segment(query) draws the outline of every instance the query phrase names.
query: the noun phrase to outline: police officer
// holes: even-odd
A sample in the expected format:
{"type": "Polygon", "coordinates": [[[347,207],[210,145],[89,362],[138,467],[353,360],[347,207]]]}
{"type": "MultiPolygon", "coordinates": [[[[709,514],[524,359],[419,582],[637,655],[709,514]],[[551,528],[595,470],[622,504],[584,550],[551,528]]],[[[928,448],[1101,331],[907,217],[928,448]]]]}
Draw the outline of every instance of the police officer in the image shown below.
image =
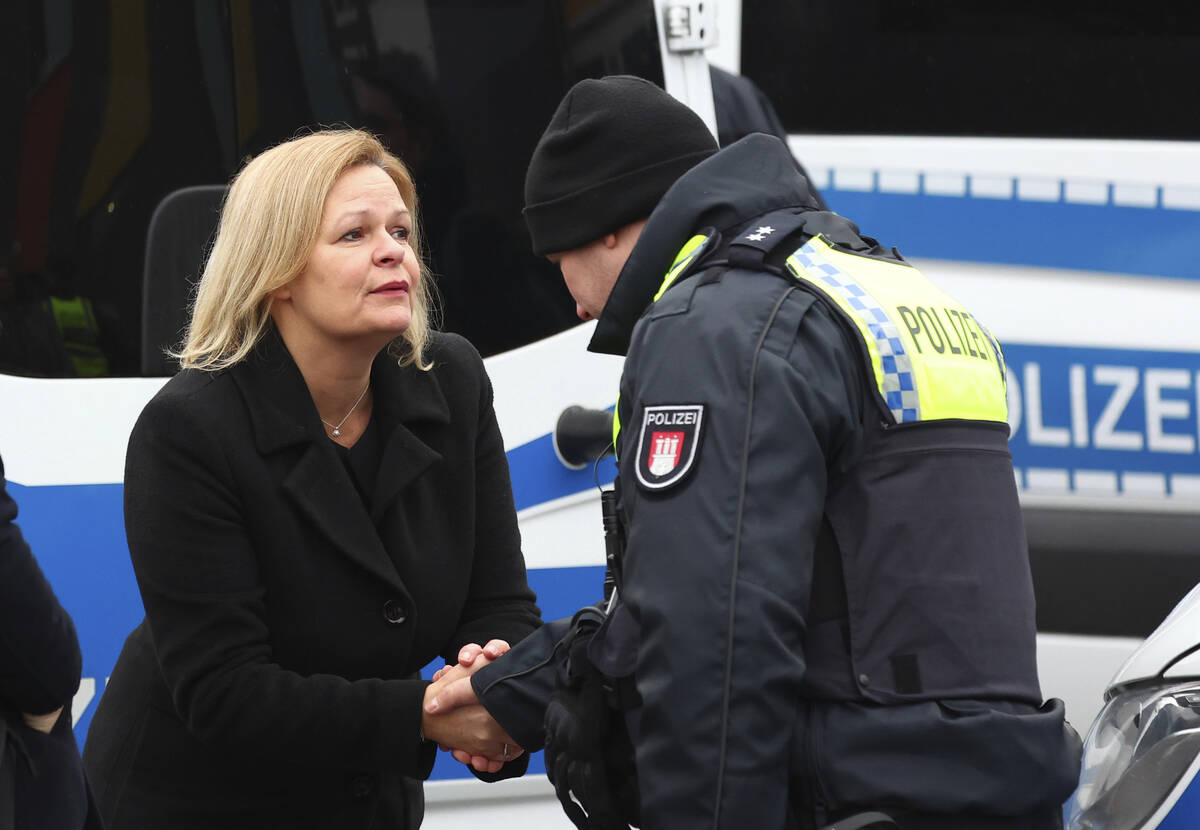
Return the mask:
{"type": "MultiPolygon", "coordinates": [[[[1032,830],[1061,827],[1061,804],[1076,785],[1080,748],[1059,700],[1042,701],[1036,670],[1034,604],[1025,538],[1007,443],[1005,367],[999,346],[979,320],[900,257],[817,205],[781,142],[754,134],[719,152],[701,120],[652,84],[630,76],[581,81],[566,95],[532,156],[526,182],[526,214],[535,250],[559,265],[581,318],[598,320],[589,349],[626,356],[618,406],[619,509],[626,540],[616,601],[586,654],[607,678],[628,678],[620,698],[635,757],[641,828],[860,828],[1032,830]]],[[[564,663],[563,625],[553,625],[474,675],[462,696],[476,696],[523,746],[536,749],[548,687],[543,666],[564,663]]],[[[603,767],[601,755],[570,742],[598,731],[578,701],[550,707],[550,773],[603,767]]],[[[588,775],[572,775],[559,797],[588,807],[588,775]]],[[[593,811],[608,824],[611,803],[593,811]]]]}

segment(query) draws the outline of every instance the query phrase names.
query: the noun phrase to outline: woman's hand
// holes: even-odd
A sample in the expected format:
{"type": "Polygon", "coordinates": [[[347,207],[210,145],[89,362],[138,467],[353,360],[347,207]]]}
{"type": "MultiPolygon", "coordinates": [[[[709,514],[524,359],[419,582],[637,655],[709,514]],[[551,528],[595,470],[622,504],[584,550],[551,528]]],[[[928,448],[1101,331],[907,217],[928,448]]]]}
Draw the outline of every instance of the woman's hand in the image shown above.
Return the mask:
{"type": "Polygon", "coordinates": [[[58,709],[50,713],[43,715],[37,715],[26,713],[22,713],[22,719],[27,726],[45,734],[49,734],[63,711],[63,707],[59,707],[58,709]]]}
{"type": "Polygon", "coordinates": [[[470,693],[471,704],[455,706],[439,712],[429,704],[451,685],[456,685],[460,690],[465,686],[469,689],[469,676],[510,649],[508,643],[502,640],[492,640],[482,648],[476,644],[469,644],[460,649],[458,665],[447,665],[437,671],[431,684],[427,687],[424,698],[422,731],[426,739],[436,741],[443,750],[450,749],[455,759],[481,772],[497,772],[507,762],[520,756],[524,751],[491,717],[470,693]]]}
{"type": "Polygon", "coordinates": [[[476,704],[459,708],[445,714],[425,716],[425,736],[452,750],[454,758],[481,772],[498,772],[505,762],[520,756],[524,751],[493,719],[481,705],[476,704]]]}

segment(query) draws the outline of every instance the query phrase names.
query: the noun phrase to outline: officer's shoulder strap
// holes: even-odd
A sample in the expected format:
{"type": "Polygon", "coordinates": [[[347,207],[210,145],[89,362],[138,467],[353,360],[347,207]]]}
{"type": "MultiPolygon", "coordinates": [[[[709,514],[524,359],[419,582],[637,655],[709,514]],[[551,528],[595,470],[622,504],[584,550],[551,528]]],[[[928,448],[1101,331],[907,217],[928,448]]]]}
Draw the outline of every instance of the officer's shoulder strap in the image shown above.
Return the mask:
{"type": "Polygon", "coordinates": [[[861,234],[855,223],[833,212],[807,209],[785,209],[766,214],[752,221],[728,242],[727,262],[730,266],[767,270],[782,274],[786,258],[809,239],[818,236],[823,238],[833,247],[863,256],[894,262],[904,262],[903,258],[895,248],[886,249],[874,239],[861,234]]]}

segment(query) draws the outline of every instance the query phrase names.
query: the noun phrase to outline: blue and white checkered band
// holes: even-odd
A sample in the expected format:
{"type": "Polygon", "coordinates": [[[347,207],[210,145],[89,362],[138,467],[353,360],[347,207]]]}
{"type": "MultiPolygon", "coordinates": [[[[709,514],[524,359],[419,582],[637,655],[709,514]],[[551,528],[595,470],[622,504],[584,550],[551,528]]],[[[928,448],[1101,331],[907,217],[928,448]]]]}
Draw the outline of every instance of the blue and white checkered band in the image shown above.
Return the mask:
{"type": "Polygon", "coordinates": [[[882,377],[880,381],[882,394],[897,423],[920,421],[920,404],[911,359],[904,348],[898,328],[875,299],[847,274],[823,257],[810,240],[791,255],[810,277],[819,280],[830,293],[840,296],[866,326],[874,338],[881,359],[882,377]]]}

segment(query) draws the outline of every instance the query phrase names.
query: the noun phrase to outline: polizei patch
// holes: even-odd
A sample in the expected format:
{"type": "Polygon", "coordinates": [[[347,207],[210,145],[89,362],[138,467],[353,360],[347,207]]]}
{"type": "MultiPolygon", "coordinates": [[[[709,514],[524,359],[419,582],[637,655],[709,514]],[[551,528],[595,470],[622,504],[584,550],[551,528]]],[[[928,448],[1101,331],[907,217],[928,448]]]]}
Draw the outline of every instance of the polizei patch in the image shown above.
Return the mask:
{"type": "Polygon", "coordinates": [[[639,483],[647,489],[658,490],[668,488],[683,479],[693,465],[697,455],[704,410],[704,405],[666,405],[645,408],[639,442],[636,473],[639,483]]]}

